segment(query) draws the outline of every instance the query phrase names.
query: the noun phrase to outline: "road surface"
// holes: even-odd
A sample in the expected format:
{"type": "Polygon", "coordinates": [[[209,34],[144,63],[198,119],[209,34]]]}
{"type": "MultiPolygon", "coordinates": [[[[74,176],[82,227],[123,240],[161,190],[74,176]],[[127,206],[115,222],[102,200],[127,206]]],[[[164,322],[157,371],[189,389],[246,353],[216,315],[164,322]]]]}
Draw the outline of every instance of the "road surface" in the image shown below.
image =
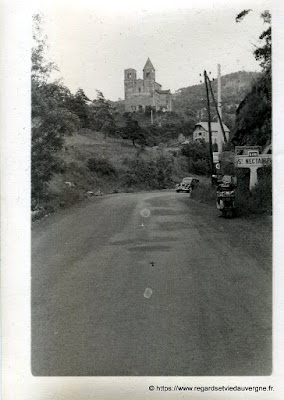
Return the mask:
{"type": "Polygon", "coordinates": [[[272,302],[270,227],[258,220],[230,219],[220,218],[217,209],[195,201],[186,194],[178,194],[173,191],[110,195],[91,199],[85,203],[34,223],[32,245],[32,371],[35,376],[133,376],[270,375],[272,366],[271,324],[272,302]],[[267,235],[264,240],[260,239],[266,229],[267,235]]]}

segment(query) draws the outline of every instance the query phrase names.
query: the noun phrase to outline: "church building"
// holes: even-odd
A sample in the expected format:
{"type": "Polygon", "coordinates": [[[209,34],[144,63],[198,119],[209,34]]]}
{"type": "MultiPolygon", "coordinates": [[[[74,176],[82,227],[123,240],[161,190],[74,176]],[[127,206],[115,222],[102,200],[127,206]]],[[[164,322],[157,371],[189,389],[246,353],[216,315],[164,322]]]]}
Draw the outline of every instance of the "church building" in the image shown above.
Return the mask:
{"type": "Polygon", "coordinates": [[[150,106],[158,111],[158,110],[165,111],[172,111],[172,96],[170,90],[162,90],[162,86],[155,81],[155,70],[152,63],[148,57],[148,59],[143,70],[143,79],[137,79],[137,71],[131,68],[124,70],[125,104],[125,111],[130,112],[145,111],[145,106],[150,106]]]}

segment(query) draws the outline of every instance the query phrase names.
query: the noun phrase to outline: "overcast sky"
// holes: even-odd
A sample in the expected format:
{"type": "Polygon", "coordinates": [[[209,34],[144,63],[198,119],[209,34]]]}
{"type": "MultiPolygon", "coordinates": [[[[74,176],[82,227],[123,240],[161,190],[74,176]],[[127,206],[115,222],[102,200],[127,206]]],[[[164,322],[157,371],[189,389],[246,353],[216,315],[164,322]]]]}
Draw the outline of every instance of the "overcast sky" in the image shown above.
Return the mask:
{"type": "Polygon", "coordinates": [[[159,3],[161,8],[152,6],[147,2],[141,2],[143,8],[139,6],[126,7],[119,2],[117,7],[97,7],[98,2],[75,1],[52,3],[40,9],[45,15],[45,24],[44,29],[48,37],[49,48],[49,56],[58,66],[65,85],[74,93],[80,86],[91,99],[96,98],[96,90],[101,90],[106,98],[113,100],[124,97],[124,68],[136,68],[138,77],[142,77],[142,70],[149,56],[156,70],[156,79],[164,88],[174,92],[180,88],[200,83],[200,75],[205,69],[216,77],[218,63],[221,63],[222,75],[242,70],[251,71],[260,71],[260,68],[252,53],[255,45],[258,45],[258,37],[265,27],[259,14],[266,9],[270,9],[270,1],[254,0],[249,2],[233,1],[227,2],[221,1],[190,1],[191,6],[180,5],[179,1],[171,1],[171,7],[167,6],[167,1],[159,3]],[[252,12],[240,23],[235,23],[235,16],[245,8],[253,8],[252,12]]]}

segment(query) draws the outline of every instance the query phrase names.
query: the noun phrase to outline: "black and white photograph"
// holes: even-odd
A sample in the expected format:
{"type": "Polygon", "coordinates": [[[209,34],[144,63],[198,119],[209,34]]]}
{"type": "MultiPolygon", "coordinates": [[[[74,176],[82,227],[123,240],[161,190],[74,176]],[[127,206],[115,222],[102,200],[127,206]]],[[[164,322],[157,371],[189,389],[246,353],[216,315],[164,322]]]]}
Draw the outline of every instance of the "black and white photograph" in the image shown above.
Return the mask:
{"type": "MultiPolygon", "coordinates": [[[[22,291],[6,291],[13,310],[25,294],[25,313],[18,309],[19,326],[11,320],[3,326],[4,347],[3,359],[10,386],[13,380],[7,371],[17,362],[17,355],[9,356],[13,343],[25,348],[23,363],[28,366],[29,379],[42,385],[22,399],[65,399],[150,398],[170,394],[179,398],[246,398],[281,399],[277,391],[279,356],[277,350],[280,332],[275,328],[279,290],[274,246],[280,232],[280,218],[275,223],[275,188],[284,186],[274,174],[282,157],[274,141],[280,131],[273,113],[272,69],[277,61],[272,55],[272,37],[275,6],[273,0],[224,2],[220,0],[180,5],[174,2],[105,4],[96,1],[38,2],[26,14],[30,40],[27,49],[30,88],[24,98],[28,124],[12,137],[17,149],[26,148],[28,156],[23,165],[21,153],[16,164],[28,186],[14,202],[25,196],[24,223],[15,214],[15,244],[25,235],[24,252],[10,250],[10,261],[17,265],[22,260],[24,269],[16,278],[17,285],[26,282],[22,291]],[[83,377],[101,386],[89,395],[71,385],[83,377]],[[123,379],[144,378],[137,395],[132,387],[129,395],[123,379]],[[16,340],[22,323],[28,325],[28,333],[16,340]],[[124,383],[125,393],[110,386],[117,380],[124,383]]],[[[17,399],[6,382],[4,400],[17,399]]],[[[4,232],[14,230],[4,218],[4,232]]],[[[4,279],[12,274],[3,264],[4,279]]],[[[13,160],[6,155],[3,160],[8,164],[13,160]]],[[[4,188],[14,188],[11,181],[4,188]]]]}

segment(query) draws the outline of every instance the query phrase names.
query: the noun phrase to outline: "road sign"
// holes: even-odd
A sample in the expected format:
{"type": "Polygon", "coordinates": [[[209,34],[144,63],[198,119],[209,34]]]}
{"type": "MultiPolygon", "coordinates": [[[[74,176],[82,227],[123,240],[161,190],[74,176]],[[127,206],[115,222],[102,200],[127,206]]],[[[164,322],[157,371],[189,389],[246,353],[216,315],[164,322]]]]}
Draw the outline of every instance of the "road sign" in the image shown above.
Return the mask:
{"type": "Polygon", "coordinates": [[[218,163],[220,159],[219,156],[219,152],[213,152],[213,161],[214,163],[218,163]]]}
{"type": "Polygon", "coordinates": [[[258,155],[261,150],[261,147],[259,146],[235,146],[235,154],[238,155],[249,155],[249,152],[253,152],[254,151],[258,153],[255,155],[258,155]]]}
{"type": "Polygon", "coordinates": [[[272,164],[272,155],[270,154],[261,154],[257,156],[253,156],[243,155],[235,156],[235,163],[237,168],[249,168],[250,170],[250,190],[256,185],[258,180],[257,177],[257,169],[264,166],[268,166],[272,164]]]}
{"type": "Polygon", "coordinates": [[[258,156],[259,155],[259,151],[257,150],[255,151],[248,151],[248,156],[253,157],[254,156],[258,156]]]}
{"type": "Polygon", "coordinates": [[[267,164],[267,166],[272,164],[272,155],[266,154],[261,154],[257,156],[236,156],[235,159],[236,163],[236,167],[241,168],[245,168],[258,167],[256,168],[262,167],[267,164]]]}

